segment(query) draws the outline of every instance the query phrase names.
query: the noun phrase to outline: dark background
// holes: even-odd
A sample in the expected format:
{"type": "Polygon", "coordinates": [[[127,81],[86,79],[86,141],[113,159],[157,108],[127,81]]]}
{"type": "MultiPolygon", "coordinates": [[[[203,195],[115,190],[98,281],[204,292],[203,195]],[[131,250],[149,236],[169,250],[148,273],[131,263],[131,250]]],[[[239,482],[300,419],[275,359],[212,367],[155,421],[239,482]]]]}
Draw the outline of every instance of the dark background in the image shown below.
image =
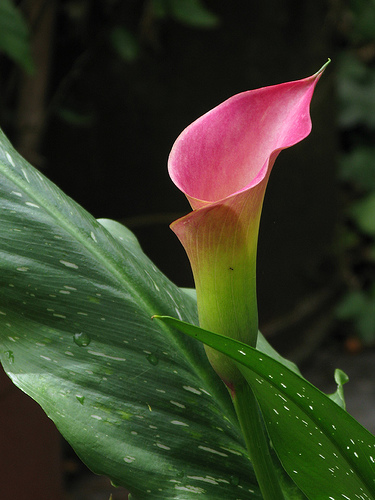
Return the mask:
{"type": "Polygon", "coordinates": [[[312,103],[313,133],[303,143],[281,154],[274,169],[265,202],[259,245],[258,276],[259,304],[261,325],[277,320],[295,308],[297,303],[330,286],[335,271],[330,249],[337,217],[336,153],[337,145],[335,90],[338,14],[327,1],[208,1],[199,4],[201,10],[185,7],[199,2],[176,2],[77,0],[48,2],[22,2],[21,7],[30,27],[34,53],[35,71],[31,79],[40,83],[31,86],[17,67],[6,68],[14,75],[11,88],[5,72],[3,85],[8,82],[7,109],[3,111],[2,125],[25,156],[54,182],[95,216],[121,220],[136,233],[145,251],[167,276],[180,286],[193,286],[189,264],[182,248],[167,224],[190,210],[185,198],[169,180],[166,165],[169,151],[177,135],[194,119],[232,95],[241,91],[307,77],[314,73],[331,57],[333,62],[320,82],[312,103]]]}
{"type": "MultiPolygon", "coordinates": [[[[167,225],[190,210],[188,203],[168,177],[167,156],[177,135],[196,118],[237,92],[312,76],[330,57],[332,61],[318,85],[311,105],[313,132],[301,143],[281,153],[276,162],[267,191],[261,224],[258,258],[258,296],[261,329],[282,352],[308,368],[314,358],[321,364],[313,367],[312,375],[326,370],[332,380],[333,352],[342,356],[365,353],[362,366],[372,367],[375,337],[375,1],[363,0],[3,0],[0,4],[0,124],[18,150],[57,185],[96,217],[112,218],[124,223],[135,233],[147,255],[176,285],[193,287],[190,267],[185,252],[167,225]]],[[[369,390],[367,400],[373,392],[366,369],[360,378],[369,390]]],[[[65,469],[69,469],[69,458],[65,460],[65,469]]],[[[84,499],[83,493],[71,498],[84,499]]]]}
{"type": "Polygon", "coordinates": [[[334,340],[353,352],[375,345],[375,2],[366,0],[266,0],[262,2],[247,0],[4,0],[0,7],[0,124],[20,152],[35,166],[96,217],[114,218],[128,226],[138,237],[145,252],[170,279],[180,286],[193,287],[189,261],[168,224],[190,210],[187,201],[167,176],[167,156],[176,137],[193,120],[232,95],[245,90],[303,78],[315,73],[330,57],[332,61],[318,85],[311,106],[313,131],[305,141],[280,154],[271,177],[262,214],[258,258],[258,294],[260,327],[279,350],[301,362],[324,342],[334,340]]]}

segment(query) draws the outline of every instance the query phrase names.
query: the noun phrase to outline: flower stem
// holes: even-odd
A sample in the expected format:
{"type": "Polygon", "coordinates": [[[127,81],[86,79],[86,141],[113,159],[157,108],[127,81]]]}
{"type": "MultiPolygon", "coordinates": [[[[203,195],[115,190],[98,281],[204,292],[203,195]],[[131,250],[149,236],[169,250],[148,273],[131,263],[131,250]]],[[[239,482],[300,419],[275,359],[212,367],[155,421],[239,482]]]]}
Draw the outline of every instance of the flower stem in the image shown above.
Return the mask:
{"type": "Polygon", "coordinates": [[[247,383],[242,383],[232,395],[233,402],[245,440],[246,444],[254,470],[264,500],[282,500],[284,497],[277,476],[269,448],[269,442],[256,399],[252,390],[247,383]]]}

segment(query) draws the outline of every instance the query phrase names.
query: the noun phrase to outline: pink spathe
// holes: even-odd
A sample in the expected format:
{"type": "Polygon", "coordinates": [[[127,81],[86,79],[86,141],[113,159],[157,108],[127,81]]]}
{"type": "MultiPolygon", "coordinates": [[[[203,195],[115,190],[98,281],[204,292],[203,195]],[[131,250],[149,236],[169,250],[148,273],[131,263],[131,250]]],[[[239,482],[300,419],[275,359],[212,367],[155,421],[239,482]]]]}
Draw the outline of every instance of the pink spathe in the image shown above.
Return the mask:
{"type": "MultiPolygon", "coordinates": [[[[258,333],[258,322],[256,292],[256,256],[259,225],[264,196],[271,170],[280,151],[293,145],[305,138],[311,132],[310,104],[314,89],[325,67],[309,78],[241,93],[227,100],[195,121],[182,132],[174,144],[169,157],[168,166],[170,177],[176,185],[187,197],[193,209],[191,213],[172,223],[171,227],[184,247],[191,264],[196,288],[199,320],[201,327],[230,337],[255,347],[258,333]]],[[[235,364],[225,356],[209,348],[205,349],[212,365],[227,385],[233,389],[241,378],[235,364]]]]}
{"type": "MultiPolygon", "coordinates": [[[[184,130],[177,139],[170,154],[168,164],[170,177],[179,189],[186,194],[194,210],[208,202],[214,202],[250,188],[261,181],[272,166],[269,161],[273,152],[278,152],[295,144],[307,136],[311,130],[309,107],[315,85],[321,72],[306,79],[244,92],[232,97],[199,118],[184,130]]],[[[277,155],[272,155],[274,161],[277,155]]]]}

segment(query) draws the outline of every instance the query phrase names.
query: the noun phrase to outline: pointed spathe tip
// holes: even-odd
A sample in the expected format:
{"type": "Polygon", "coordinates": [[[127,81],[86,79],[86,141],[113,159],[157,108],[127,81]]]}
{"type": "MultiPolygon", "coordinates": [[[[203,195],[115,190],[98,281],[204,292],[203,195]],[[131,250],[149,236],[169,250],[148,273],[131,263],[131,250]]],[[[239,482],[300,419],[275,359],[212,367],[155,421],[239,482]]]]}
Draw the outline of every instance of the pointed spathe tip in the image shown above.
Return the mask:
{"type": "Polygon", "coordinates": [[[322,66],[314,76],[316,77],[320,77],[325,70],[328,65],[330,64],[331,60],[332,59],[328,58],[327,62],[322,66]]]}

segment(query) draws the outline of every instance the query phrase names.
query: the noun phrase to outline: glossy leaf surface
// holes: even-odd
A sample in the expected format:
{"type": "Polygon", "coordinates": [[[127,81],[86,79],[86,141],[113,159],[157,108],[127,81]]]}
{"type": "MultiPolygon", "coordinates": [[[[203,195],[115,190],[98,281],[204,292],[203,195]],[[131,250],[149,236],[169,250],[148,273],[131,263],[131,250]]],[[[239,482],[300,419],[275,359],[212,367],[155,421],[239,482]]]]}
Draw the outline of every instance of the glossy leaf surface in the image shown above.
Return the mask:
{"type": "Polygon", "coordinates": [[[375,437],[365,429],[344,410],[310,383],[274,359],[244,344],[185,323],[173,318],[160,318],[166,323],[226,354],[236,361],[246,379],[251,386],[258,400],[272,444],[284,467],[294,481],[311,500],[322,499],[338,500],[343,498],[368,500],[375,498],[375,437]]]}
{"type": "Polygon", "coordinates": [[[110,221],[98,222],[22,159],[13,149],[4,135],[0,135],[0,353],[2,365],[15,384],[39,403],[86,464],[95,472],[107,475],[117,484],[129,488],[135,500],[152,499],[194,499],[198,498],[242,500],[260,497],[227,391],[207,362],[203,347],[165,324],[150,320],[153,314],[173,314],[192,322],[196,322],[196,302],[167,280],[143,254],[134,236],[121,225],[110,221]]]}

